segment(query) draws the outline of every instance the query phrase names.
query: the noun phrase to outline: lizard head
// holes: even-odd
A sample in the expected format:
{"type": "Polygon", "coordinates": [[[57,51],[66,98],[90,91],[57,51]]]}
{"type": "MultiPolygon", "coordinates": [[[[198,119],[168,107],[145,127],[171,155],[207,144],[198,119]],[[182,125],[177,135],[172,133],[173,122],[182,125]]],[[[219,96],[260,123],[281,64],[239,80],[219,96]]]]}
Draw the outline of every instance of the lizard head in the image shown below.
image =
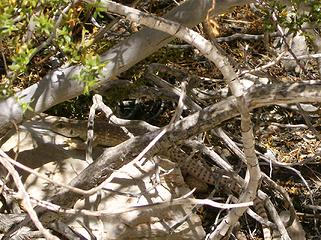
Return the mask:
{"type": "Polygon", "coordinates": [[[59,122],[53,124],[51,128],[51,130],[66,137],[77,137],[79,136],[79,132],[78,134],[75,128],[75,125],[73,125],[68,122],[63,121],[59,121],[59,122]]]}

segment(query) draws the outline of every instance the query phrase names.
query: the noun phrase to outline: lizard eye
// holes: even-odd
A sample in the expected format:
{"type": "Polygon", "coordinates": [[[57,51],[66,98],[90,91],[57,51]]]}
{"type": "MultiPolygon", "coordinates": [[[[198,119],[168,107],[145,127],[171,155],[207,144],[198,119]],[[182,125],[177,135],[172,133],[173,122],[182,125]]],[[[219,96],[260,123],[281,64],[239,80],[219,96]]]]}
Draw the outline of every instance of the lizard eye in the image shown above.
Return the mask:
{"type": "Polygon", "coordinates": [[[64,124],[61,122],[59,123],[57,123],[56,126],[58,128],[64,128],[64,124]]]}

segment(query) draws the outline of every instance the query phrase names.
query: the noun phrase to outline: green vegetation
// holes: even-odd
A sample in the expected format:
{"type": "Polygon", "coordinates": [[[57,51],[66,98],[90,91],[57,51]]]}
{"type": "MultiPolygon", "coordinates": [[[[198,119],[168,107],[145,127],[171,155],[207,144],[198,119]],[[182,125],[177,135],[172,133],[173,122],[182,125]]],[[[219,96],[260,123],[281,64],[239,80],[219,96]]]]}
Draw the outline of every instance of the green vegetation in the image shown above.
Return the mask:
{"type": "Polygon", "coordinates": [[[0,44],[2,55],[0,63],[1,76],[0,93],[0,99],[3,99],[15,93],[14,89],[20,89],[30,85],[40,80],[52,67],[46,63],[52,56],[59,63],[58,67],[62,65],[77,64],[83,64],[85,67],[75,79],[85,83],[84,93],[88,94],[97,81],[101,70],[105,63],[100,61],[99,55],[95,51],[102,46],[91,44],[97,29],[94,25],[89,23],[88,19],[92,16],[101,18],[105,17],[94,6],[78,2],[72,5],[69,1],[44,1],[24,0],[20,1],[10,0],[4,0],[0,2],[0,44]]]}

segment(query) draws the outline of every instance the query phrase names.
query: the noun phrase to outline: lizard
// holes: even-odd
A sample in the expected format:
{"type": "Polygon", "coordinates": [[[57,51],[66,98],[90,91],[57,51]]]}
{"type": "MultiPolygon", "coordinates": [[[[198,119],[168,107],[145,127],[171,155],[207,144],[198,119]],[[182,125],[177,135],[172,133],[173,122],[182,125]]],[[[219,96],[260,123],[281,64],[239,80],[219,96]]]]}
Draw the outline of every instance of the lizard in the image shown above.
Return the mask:
{"type": "MultiPolygon", "coordinates": [[[[187,173],[199,180],[207,184],[217,186],[226,186],[235,194],[239,194],[242,187],[233,178],[232,174],[220,168],[216,167],[214,172],[205,162],[201,161],[203,155],[199,152],[194,152],[188,149],[183,145],[178,146],[173,146],[159,154],[177,163],[183,172],[187,173]]],[[[154,128],[149,128],[149,129],[136,125],[138,124],[126,126],[126,128],[100,120],[96,120],[94,123],[94,141],[95,145],[99,145],[107,147],[111,147],[120,144],[120,143],[129,139],[131,134],[135,136],[146,133],[154,128]]],[[[83,141],[86,141],[87,137],[87,120],[73,120],[65,118],[59,118],[59,120],[52,124],[50,128],[52,131],[69,138],[79,138],[83,141]]],[[[258,196],[254,201],[254,208],[257,214],[267,221],[268,217],[263,202],[258,196]]],[[[271,235],[270,229],[266,226],[262,226],[265,240],[275,240],[271,235]]],[[[156,126],[155,129],[159,129],[156,126]]]]}
{"type": "MultiPolygon", "coordinates": [[[[148,132],[148,130],[142,127],[132,126],[126,126],[126,128],[122,128],[121,126],[109,123],[105,121],[96,120],[94,124],[94,145],[98,145],[106,147],[111,147],[119,144],[129,139],[131,134],[134,136],[140,135],[148,132]]],[[[182,161],[185,160],[189,157],[185,155],[182,157],[179,153],[182,149],[173,147],[173,151],[169,151],[170,153],[170,160],[172,160],[179,164],[183,171],[188,173],[194,177],[203,181],[210,184],[215,182],[222,177],[223,174],[228,174],[227,171],[221,169],[217,169],[218,172],[211,171],[209,166],[199,161],[192,161],[196,159],[195,158],[190,161],[182,161]]],[[[87,125],[88,125],[86,120],[75,120],[64,118],[60,118],[50,126],[50,130],[68,138],[79,138],[83,142],[87,140],[87,125]]],[[[77,142],[73,145],[77,148],[84,149],[82,145],[77,142]]],[[[185,154],[183,150],[180,154],[185,154]]]]}

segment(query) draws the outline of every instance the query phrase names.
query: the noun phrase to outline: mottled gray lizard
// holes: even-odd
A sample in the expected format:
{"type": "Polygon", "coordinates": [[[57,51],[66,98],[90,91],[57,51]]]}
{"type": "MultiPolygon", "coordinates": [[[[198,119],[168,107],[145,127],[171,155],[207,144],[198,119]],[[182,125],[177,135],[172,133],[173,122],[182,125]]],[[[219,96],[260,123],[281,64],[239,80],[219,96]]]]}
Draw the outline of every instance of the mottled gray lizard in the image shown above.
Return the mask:
{"type": "MultiPolygon", "coordinates": [[[[202,156],[199,152],[195,153],[190,153],[179,146],[174,146],[160,154],[175,162],[177,162],[183,172],[186,172],[201,181],[211,185],[220,186],[228,186],[229,190],[237,194],[241,191],[241,186],[237,182],[232,179],[230,174],[223,170],[218,168],[214,171],[205,163],[201,161],[202,156]]],[[[133,126],[123,128],[117,125],[107,123],[106,121],[96,120],[94,123],[94,144],[111,147],[120,144],[120,143],[129,139],[131,134],[135,136],[149,132],[141,127],[133,126]]],[[[66,137],[73,138],[79,138],[84,142],[87,138],[87,121],[83,120],[72,120],[64,118],[61,118],[51,125],[51,130],[66,137]]],[[[258,197],[254,201],[255,206],[254,207],[256,211],[263,219],[267,220],[268,218],[263,202],[258,197]]],[[[270,240],[272,239],[270,232],[267,228],[263,228],[265,239],[270,240]]]]}
{"type": "MultiPolygon", "coordinates": [[[[110,147],[117,145],[129,139],[131,134],[135,136],[146,133],[148,132],[141,127],[133,126],[127,126],[123,128],[117,125],[111,124],[105,121],[96,120],[94,124],[94,145],[98,145],[110,147]]],[[[177,162],[184,172],[186,172],[198,179],[209,184],[217,183],[217,181],[222,179],[222,175],[228,173],[220,169],[216,172],[209,170],[209,166],[199,161],[195,161],[197,155],[187,162],[188,156],[181,148],[173,146],[171,151],[165,151],[170,154],[168,157],[171,161],[177,162]]],[[[87,140],[87,121],[83,120],[73,120],[65,118],[58,118],[60,119],[53,123],[50,128],[52,131],[69,138],[80,138],[82,142],[87,140]]],[[[83,144],[79,148],[83,149],[83,144]]],[[[80,146],[76,143],[76,147],[80,146]]]]}
{"type": "MultiPolygon", "coordinates": [[[[185,172],[200,180],[201,181],[211,185],[222,186],[228,186],[231,191],[238,194],[242,188],[228,176],[227,172],[221,169],[217,168],[217,170],[213,171],[205,163],[200,160],[201,156],[201,153],[189,154],[180,147],[174,146],[160,154],[175,162],[177,162],[183,172],[185,172]]],[[[102,121],[96,120],[94,124],[94,141],[95,145],[109,146],[114,146],[130,138],[126,129],[119,126],[102,121]]],[[[77,137],[85,141],[87,138],[87,121],[81,120],[73,120],[62,118],[60,120],[52,124],[51,130],[66,137],[73,138],[77,137]]],[[[268,218],[263,204],[260,204],[260,199],[254,201],[256,206],[255,208],[258,214],[265,219],[268,218]]],[[[129,129],[126,127],[129,132],[136,136],[145,133],[144,130],[133,127],[129,129]]]]}

